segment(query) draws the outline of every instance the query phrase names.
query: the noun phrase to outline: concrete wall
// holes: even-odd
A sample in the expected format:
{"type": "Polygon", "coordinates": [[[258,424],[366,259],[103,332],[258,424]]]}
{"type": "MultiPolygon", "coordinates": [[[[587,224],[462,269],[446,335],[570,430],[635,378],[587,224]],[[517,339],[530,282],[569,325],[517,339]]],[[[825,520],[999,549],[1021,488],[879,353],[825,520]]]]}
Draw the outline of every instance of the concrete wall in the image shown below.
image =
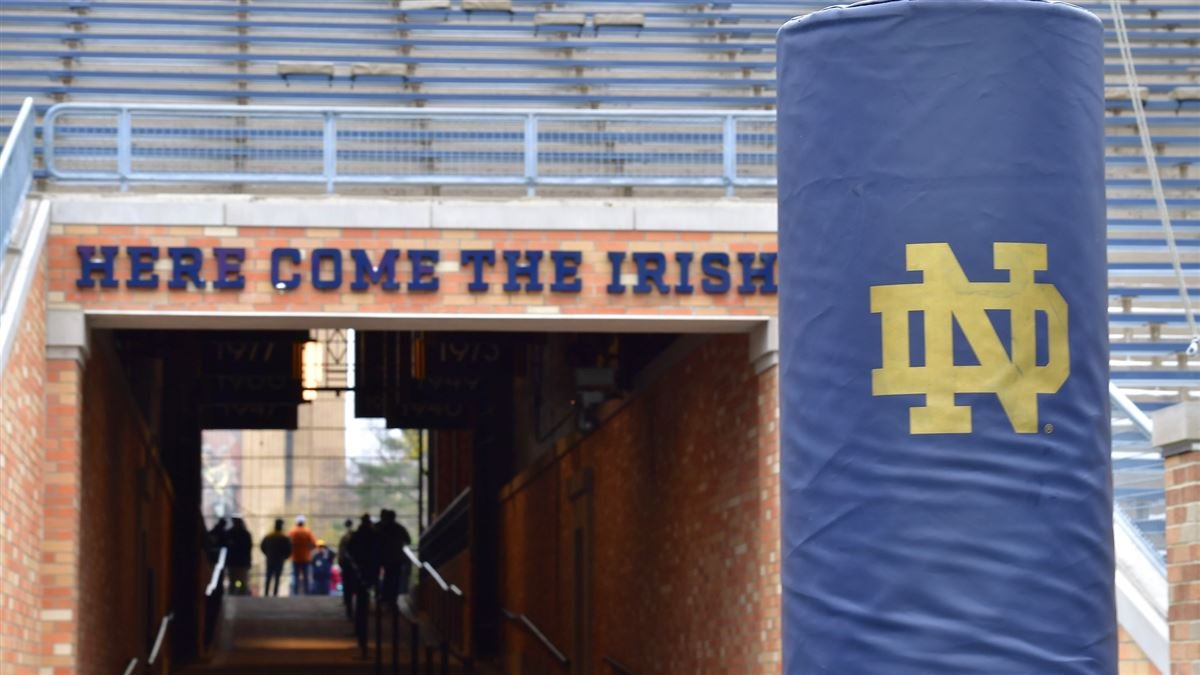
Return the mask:
{"type": "MultiPolygon", "coordinates": [[[[640,673],[726,672],[774,673],[780,670],[779,631],[778,449],[776,368],[757,375],[750,363],[745,335],[710,338],[609,417],[598,430],[508,485],[502,506],[504,539],[502,597],[509,610],[528,615],[558,645],[573,655],[572,610],[576,602],[573,534],[581,520],[591,520],[593,561],[588,592],[594,612],[586,668],[572,672],[605,673],[602,659],[607,656],[640,673]],[[591,493],[591,514],[586,505],[586,492],[591,493]]],[[[522,631],[509,626],[507,673],[551,672],[543,651],[522,631]]]]}
{"type": "Polygon", "coordinates": [[[47,442],[45,411],[47,403],[46,387],[45,332],[46,267],[43,262],[32,284],[14,348],[0,376],[0,673],[16,675],[36,673],[40,660],[42,601],[40,570],[42,561],[44,456],[47,442]]]}

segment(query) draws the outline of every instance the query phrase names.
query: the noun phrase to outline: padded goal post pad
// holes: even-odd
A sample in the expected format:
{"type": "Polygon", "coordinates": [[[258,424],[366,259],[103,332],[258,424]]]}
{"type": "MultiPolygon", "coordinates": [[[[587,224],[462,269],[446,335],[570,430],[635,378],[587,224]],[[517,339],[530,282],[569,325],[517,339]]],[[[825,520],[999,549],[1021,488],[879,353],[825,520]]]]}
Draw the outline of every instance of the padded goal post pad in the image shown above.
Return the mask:
{"type": "Polygon", "coordinates": [[[1103,29],[1095,16],[1069,5],[1035,1],[900,0],[829,8],[792,21],[779,31],[778,124],[781,349],[783,654],[786,673],[925,675],[932,673],[1043,673],[1091,675],[1116,672],[1105,255],[1103,29]]]}

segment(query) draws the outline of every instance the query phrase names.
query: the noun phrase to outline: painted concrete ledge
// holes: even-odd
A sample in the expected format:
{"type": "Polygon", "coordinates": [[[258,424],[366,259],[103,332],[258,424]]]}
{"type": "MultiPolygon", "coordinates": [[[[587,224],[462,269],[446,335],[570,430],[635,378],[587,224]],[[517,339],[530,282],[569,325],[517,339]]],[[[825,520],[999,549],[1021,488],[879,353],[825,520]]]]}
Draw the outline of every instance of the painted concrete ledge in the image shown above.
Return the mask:
{"type": "MultiPolygon", "coordinates": [[[[111,329],[178,329],[193,330],[216,329],[273,330],[327,328],[351,328],[363,330],[497,331],[508,332],[620,332],[726,334],[770,330],[771,317],[766,315],[559,314],[525,313],[442,314],[413,312],[393,313],[333,312],[263,312],[85,310],[88,327],[111,329]]],[[[751,358],[762,357],[770,347],[758,347],[751,358]]]]}
{"type": "Polygon", "coordinates": [[[776,202],[772,200],[715,199],[678,201],[659,199],[552,199],[538,197],[512,200],[399,198],[387,199],[344,196],[314,197],[260,197],[245,195],[111,195],[46,194],[51,203],[52,224],[107,225],[360,228],[405,229],[635,231],[679,232],[774,232],[776,228],[776,202]]]}

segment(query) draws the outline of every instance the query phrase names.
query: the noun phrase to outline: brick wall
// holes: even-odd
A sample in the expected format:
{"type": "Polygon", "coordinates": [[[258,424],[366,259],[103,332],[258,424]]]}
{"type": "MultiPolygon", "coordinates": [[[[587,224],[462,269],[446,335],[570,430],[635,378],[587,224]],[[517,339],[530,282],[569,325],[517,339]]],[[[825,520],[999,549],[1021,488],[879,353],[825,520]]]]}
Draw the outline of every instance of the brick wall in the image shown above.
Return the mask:
{"type": "Polygon", "coordinates": [[[75,673],[78,634],[80,493],[82,371],[79,363],[72,359],[56,359],[47,361],[46,409],[47,439],[44,470],[41,579],[42,599],[42,663],[57,673],[75,673]]]}
{"type": "Polygon", "coordinates": [[[81,478],[81,503],[79,541],[78,613],[79,617],[78,672],[99,675],[121,672],[133,656],[143,662],[165,604],[169,586],[169,563],[163,543],[170,518],[168,490],[163,472],[158,469],[151,437],[132,398],[108,334],[100,332],[95,335],[83,378],[81,478]],[[148,616],[147,604],[154,604],[153,616],[148,616]]]}
{"type": "Polygon", "coordinates": [[[1172,675],[1200,675],[1200,453],[1191,451],[1165,457],[1167,574],[1170,591],[1168,615],[1169,622],[1172,675]]]}
{"type": "MultiPolygon", "coordinates": [[[[512,610],[529,615],[558,644],[572,650],[573,530],[579,516],[570,496],[585,469],[593,473],[592,647],[589,672],[604,672],[601,659],[607,656],[640,673],[728,672],[779,673],[778,435],[775,369],[756,376],[750,364],[745,335],[710,338],[646,390],[639,393],[592,434],[536,473],[519,477],[503,503],[503,603],[512,610]]],[[[548,672],[544,654],[519,630],[508,628],[508,672],[548,672]]]]}
{"type": "MultiPolygon", "coordinates": [[[[699,232],[432,230],[330,228],[142,226],[54,224],[48,243],[51,290],[49,300],[55,306],[101,310],[263,312],[424,312],[431,313],[626,314],[759,315],[776,313],[775,295],[742,295],[735,290],[741,275],[736,259],[731,266],[732,286],[728,293],[710,295],[700,291],[699,255],[690,265],[690,281],[696,288],[692,294],[633,293],[631,288],[618,295],[608,294],[608,251],[695,252],[763,252],[776,250],[774,234],[699,232]],[[375,263],[386,248],[401,250],[396,279],[407,284],[412,274],[407,252],[413,249],[441,250],[442,260],[437,269],[441,288],[435,293],[403,290],[354,292],[348,288],[355,272],[349,249],[364,248],[375,263]],[[120,289],[76,289],[80,266],[76,246],[157,246],[163,248],[157,269],[159,289],[125,288],[130,263],[123,248],[116,261],[120,289]],[[202,273],[207,280],[216,279],[216,263],[211,254],[212,247],[241,247],[247,250],[245,290],[168,291],[170,268],[165,246],[196,246],[207,252],[202,273]],[[463,249],[506,250],[547,250],[539,268],[543,292],[504,292],[501,287],[507,278],[502,259],[487,269],[484,279],[491,286],[487,292],[468,292],[473,272],[460,266],[459,255],[463,249]],[[270,250],[279,247],[295,247],[306,254],[319,247],[343,248],[343,284],[339,290],[315,290],[310,283],[311,271],[308,258],[294,269],[305,277],[299,289],[278,292],[270,281],[270,250]],[[580,293],[549,293],[554,271],[548,251],[579,251],[584,255],[579,274],[586,281],[580,293]]],[[[625,284],[633,286],[631,260],[625,256],[625,284]]],[[[665,277],[668,284],[677,283],[678,272],[672,266],[665,277]]]]}
{"type": "Polygon", "coordinates": [[[46,426],[44,420],[46,371],[45,354],[45,316],[46,272],[44,262],[36,274],[27,299],[14,347],[0,377],[0,673],[18,675],[35,672],[40,660],[40,604],[39,563],[41,559],[43,450],[46,439],[46,426]]]}

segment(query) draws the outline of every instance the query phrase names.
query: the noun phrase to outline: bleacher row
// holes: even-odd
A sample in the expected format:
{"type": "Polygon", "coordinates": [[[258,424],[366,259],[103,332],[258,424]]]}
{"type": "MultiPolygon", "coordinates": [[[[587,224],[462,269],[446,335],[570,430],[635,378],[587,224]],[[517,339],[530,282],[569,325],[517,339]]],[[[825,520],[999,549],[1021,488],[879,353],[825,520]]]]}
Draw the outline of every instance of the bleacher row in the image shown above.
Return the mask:
{"type": "MultiPolygon", "coordinates": [[[[5,0],[0,3],[0,37],[5,51],[4,95],[0,102],[11,111],[22,91],[50,100],[97,100],[128,96],[158,101],[327,105],[563,105],[605,108],[635,105],[770,108],[774,102],[774,33],[794,13],[823,5],[811,0],[796,2],[697,3],[680,1],[623,3],[570,0],[552,3],[499,0],[428,0],[384,2],[350,0],[322,3],[303,0],[117,1],[95,0],[5,0]]],[[[1141,94],[1150,110],[1171,113],[1200,106],[1195,53],[1200,35],[1200,7],[1179,3],[1130,6],[1130,35],[1146,88],[1141,94]]],[[[1114,85],[1108,103],[1115,112],[1130,109],[1128,94],[1114,85]]],[[[1108,68],[1116,86],[1122,74],[1113,43],[1108,68]]],[[[1103,14],[1107,5],[1095,3],[1084,6],[1103,14]]]]}

